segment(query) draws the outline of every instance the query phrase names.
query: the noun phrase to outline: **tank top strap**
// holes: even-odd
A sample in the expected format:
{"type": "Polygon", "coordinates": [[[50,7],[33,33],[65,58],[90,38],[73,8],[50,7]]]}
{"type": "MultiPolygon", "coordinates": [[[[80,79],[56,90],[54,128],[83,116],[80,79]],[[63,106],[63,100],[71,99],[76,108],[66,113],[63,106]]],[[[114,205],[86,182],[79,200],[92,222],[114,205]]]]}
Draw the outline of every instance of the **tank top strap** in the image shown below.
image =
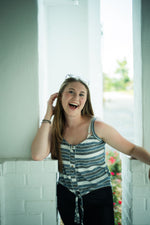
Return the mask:
{"type": "Polygon", "coordinates": [[[91,134],[96,133],[92,131],[94,131],[94,121],[97,119],[94,117],[92,117],[91,120],[88,130],[88,138],[91,134]]]}

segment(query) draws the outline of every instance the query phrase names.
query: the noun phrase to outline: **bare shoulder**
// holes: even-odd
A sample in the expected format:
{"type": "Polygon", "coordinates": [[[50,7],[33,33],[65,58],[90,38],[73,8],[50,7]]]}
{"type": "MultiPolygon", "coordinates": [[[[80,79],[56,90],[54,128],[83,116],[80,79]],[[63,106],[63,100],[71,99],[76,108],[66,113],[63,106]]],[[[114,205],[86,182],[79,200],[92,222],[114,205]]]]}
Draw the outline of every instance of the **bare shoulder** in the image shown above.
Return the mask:
{"type": "Polygon", "coordinates": [[[110,125],[100,119],[96,119],[95,122],[94,129],[95,127],[95,132],[97,135],[98,136],[106,142],[108,141],[108,138],[112,137],[113,134],[117,134],[115,133],[117,132],[115,128],[114,128],[110,125]]]}
{"type": "Polygon", "coordinates": [[[130,142],[126,139],[114,128],[110,125],[100,120],[96,120],[95,123],[95,133],[108,144],[114,148],[128,155],[130,155],[133,148],[134,148],[134,144],[130,142]]]}
{"type": "Polygon", "coordinates": [[[96,119],[95,122],[94,126],[95,132],[97,135],[98,136],[103,139],[104,138],[104,134],[107,128],[108,130],[109,126],[109,125],[105,123],[105,122],[100,119],[96,119]]]}
{"type": "Polygon", "coordinates": [[[97,117],[94,124],[96,130],[98,130],[102,128],[104,124],[104,123],[101,119],[97,119],[97,117]]]}

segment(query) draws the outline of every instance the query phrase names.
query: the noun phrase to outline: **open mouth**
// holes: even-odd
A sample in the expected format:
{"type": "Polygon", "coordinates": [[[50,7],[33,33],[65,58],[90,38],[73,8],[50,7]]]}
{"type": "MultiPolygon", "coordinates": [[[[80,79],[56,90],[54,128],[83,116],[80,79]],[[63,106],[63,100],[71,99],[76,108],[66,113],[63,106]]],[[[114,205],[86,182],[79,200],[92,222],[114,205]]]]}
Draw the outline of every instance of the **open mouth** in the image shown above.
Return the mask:
{"type": "Polygon", "coordinates": [[[69,107],[72,109],[76,109],[78,106],[78,105],[71,103],[69,103],[69,107]]]}

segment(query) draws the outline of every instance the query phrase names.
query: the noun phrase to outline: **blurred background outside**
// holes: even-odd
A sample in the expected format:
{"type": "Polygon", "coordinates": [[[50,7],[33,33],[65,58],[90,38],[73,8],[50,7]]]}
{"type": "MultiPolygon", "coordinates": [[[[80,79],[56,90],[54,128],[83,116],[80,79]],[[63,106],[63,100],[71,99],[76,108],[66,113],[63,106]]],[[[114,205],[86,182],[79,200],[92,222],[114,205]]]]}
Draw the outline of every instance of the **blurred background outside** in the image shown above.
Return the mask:
{"type": "Polygon", "coordinates": [[[101,9],[100,16],[101,14],[102,37],[102,52],[101,56],[102,60],[103,82],[103,116],[104,120],[113,126],[124,136],[130,140],[134,142],[133,123],[133,100],[134,96],[133,89],[133,64],[132,41],[132,1],[128,0],[124,1],[114,0],[101,0],[101,9]]]}
{"type": "MultiPolygon", "coordinates": [[[[134,142],[134,133],[133,114],[134,102],[133,79],[132,37],[132,2],[129,0],[125,1],[113,0],[101,0],[101,13],[102,35],[102,60],[103,82],[103,118],[105,122],[111,125],[117,129],[122,135],[130,141],[134,142]]],[[[111,174],[113,193],[113,199],[115,218],[115,225],[122,225],[122,192],[121,179],[122,181],[121,172],[121,155],[116,150],[109,146],[106,146],[106,160],[111,174]]]]}

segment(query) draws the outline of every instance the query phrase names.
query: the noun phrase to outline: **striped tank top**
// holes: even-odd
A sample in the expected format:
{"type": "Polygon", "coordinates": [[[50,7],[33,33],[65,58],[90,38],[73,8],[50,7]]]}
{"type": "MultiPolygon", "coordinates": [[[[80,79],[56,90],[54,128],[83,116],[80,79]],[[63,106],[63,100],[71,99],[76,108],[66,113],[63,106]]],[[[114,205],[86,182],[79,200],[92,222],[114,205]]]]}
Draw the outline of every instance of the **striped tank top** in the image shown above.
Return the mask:
{"type": "Polygon", "coordinates": [[[78,201],[80,198],[81,206],[81,210],[83,213],[83,207],[82,196],[100,188],[111,186],[110,173],[105,161],[105,142],[100,138],[96,134],[94,128],[94,123],[97,118],[93,117],[90,124],[88,131],[88,135],[86,139],[80,143],[76,145],[72,145],[68,143],[65,139],[62,140],[61,147],[61,154],[63,166],[63,171],[59,175],[59,183],[67,188],[76,195],[75,221],[77,224],[81,219],[81,224],[83,224],[83,218],[80,218],[79,213],[78,205],[78,201]]]}

